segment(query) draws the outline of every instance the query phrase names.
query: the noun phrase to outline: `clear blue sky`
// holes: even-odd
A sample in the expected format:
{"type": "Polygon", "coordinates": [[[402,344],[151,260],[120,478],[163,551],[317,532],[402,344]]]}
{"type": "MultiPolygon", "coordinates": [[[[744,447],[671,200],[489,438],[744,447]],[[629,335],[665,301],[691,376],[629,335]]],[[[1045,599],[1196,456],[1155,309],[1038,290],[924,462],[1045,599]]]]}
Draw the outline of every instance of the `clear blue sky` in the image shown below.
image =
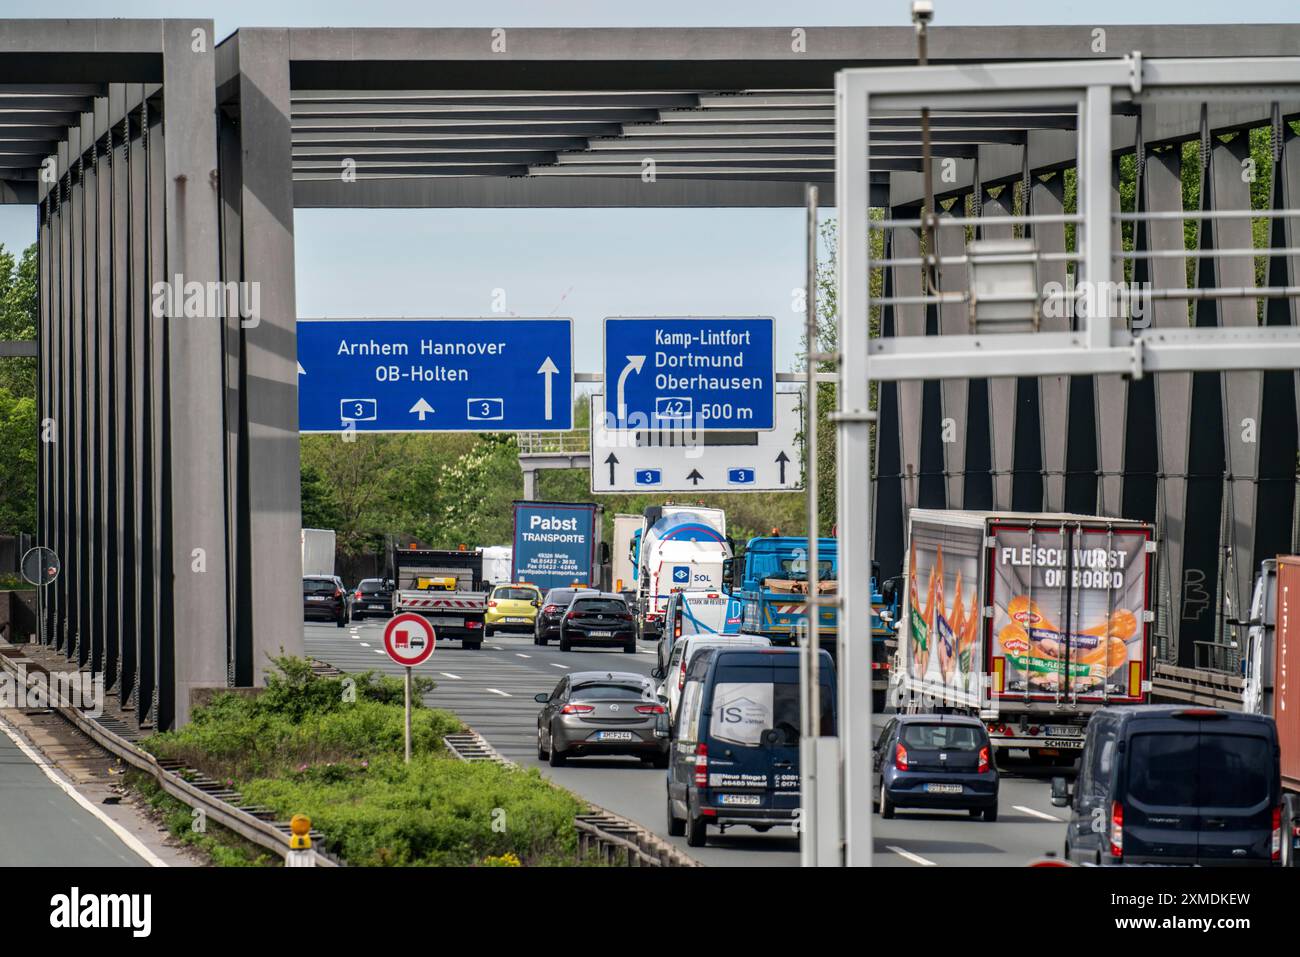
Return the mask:
{"type": "MultiPolygon", "coordinates": [[[[507,310],[518,315],[572,315],[577,322],[577,369],[598,372],[599,319],[605,315],[714,314],[774,315],[778,321],[778,368],[789,368],[797,347],[799,316],[791,311],[791,290],[802,284],[802,213],[796,210],[361,210],[339,211],[303,210],[295,215],[299,316],[488,315],[494,288],[505,289],[507,310]]],[[[745,0],[656,0],[646,3],[581,0],[478,0],[471,2],[400,0],[45,0],[37,7],[18,0],[0,0],[0,17],[211,17],[221,37],[242,26],[639,26],[906,25],[908,0],[745,0]]],[[[1228,5],[1216,0],[978,0],[936,0],[937,24],[969,24],[1295,22],[1300,16],[1298,0],[1262,0],[1228,5]]],[[[35,239],[35,213],[30,207],[0,207],[0,243],[14,250],[35,239]]]]}

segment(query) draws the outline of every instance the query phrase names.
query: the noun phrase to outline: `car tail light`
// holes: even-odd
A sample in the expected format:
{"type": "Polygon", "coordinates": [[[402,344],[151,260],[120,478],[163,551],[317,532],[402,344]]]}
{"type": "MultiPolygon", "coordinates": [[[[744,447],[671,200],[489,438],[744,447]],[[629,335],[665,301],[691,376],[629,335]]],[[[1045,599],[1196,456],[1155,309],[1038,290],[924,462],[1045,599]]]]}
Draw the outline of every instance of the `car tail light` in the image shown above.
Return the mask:
{"type": "Polygon", "coordinates": [[[621,620],[630,621],[634,621],[634,616],[630,613],[625,612],[619,616],[621,620]]]}
{"type": "Polygon", "coordinates": [[[686,672],[686,663],[685,656],[683,654],[679,669],[678,686],[679,691],[683,690],[685,682],[686,672]]]}
{"type": "Polygon", "coordinates": [[[694,768],[694,784],[698,787],[707,787],[708,783],[708,769],[707,748],[706,744],[701,743],[696,746],[694,768]]]}
{"type": "Polygon", "coordinates": [[[1273,862],[1280,862],[1281,858],[1282,834],[1282,809],[1280,805],[1273,809],[1272,816],[1272,829],[1271,858],[1273,862]]]}
{"type": "Polygon", "coordinates": [[[362,598],[362,594],[359,589],[354,595],[355,599],[359,600],[362,598]]]}
{"type": "Polygon", "coordinates": [[[1173,717],[1200,719],[1221,719],[1227,717],[1226,712],[1217,709],[1209,708],[1185,708],[1173,712],[1173,717]]]}
{"type": "Polygon", "coordinates": [[[468,621],[465,626],[469,629],[474,629],[482,627],[483,623],[478,621],[468,621]]]}
{"type": "Polygon", "coordinates": [[[908,756],[905,747],[900,743],[896,745],[895,760],[895,765],[897,769],[905,771],[908,770],[908,756]]]}
{"type": "Polygon", "coordinates": [[[561,714],[584,714],[594,711],[594,706],[582,704],[571,704],[564,705],[561,709],[561,714]]]}
{"type": "Polygon", "coordinates": [[[552,615],[556,614],[562,610],[560,606],[553,604],[547,604],[542,609],[542,613],[552,615]]]}
{"type": "Polygon", "coordinates": [[[1112,802],[1111,817],[1110,844],[1110,854],[1117,859],[1121,859],[1123,855],[1123,806],[1119,801],[1112,802]]]}
{"type": "Polygon", "coordinates": [[[639,705],[634,708],[639,714],[662,714],[666,713],[666,709],[661,704],[653,704],[651,705],[639,705]]]}
{"type": "Polygon", "coordinates": [[[569,611],[565,616],[566,620],[573,620],[579,617],[579,613],[576,611],[569,611]]]}
{"type": "Polygon", "coordinates": [[[332,596],[336,598],[341,598],[343,594],[342,590],[336,588],[332,596]]]}
{"type": "Polygon", "coordinates": [[[491,608],[495,608],[498,604],[496,600],[489,600],[487,603],[487,607],[491,608]]]}
{"type": "Polygon", "coordinates": [[[990,767],[990,749],[988,745],[981,747],[978,758],[978,765],[977,769],[978,773],[986,773],[990,767]]]}

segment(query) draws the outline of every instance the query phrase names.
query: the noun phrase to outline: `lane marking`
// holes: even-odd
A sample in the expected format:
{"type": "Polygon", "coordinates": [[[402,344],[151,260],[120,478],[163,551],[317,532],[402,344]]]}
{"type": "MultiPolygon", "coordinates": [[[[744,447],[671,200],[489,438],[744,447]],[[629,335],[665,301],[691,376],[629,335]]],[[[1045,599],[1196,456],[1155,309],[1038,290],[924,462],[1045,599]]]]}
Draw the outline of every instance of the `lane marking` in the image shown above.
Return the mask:
{"type": "Polygon", "coordinates": [[[57,772],[45,757],[28,745],[8,723],[0,718],[0,729],[29,760],[40,768],[45,776],[80,806],[103,824],[133,852],[152,867],[169,867],[166,863],[119,823],[108,816],[79,792],[57,772]]]}
{"type": "Polygon", "coordinates": [[[461,676],[454,674],[446,672],[440,672],[440,674],[450,679],[457,680],[461,680],[461,676]]]}
{"type": "Polygon", "coordinates": [[[1064,823],[1064,820],[1056,816],[1036,809],[1021,805],[1013,805],[1013,809],[1017,810],[1034,817],[1057,823],[1064,823]]]}
{"type": "Polygon", "coordinates": [[[886,848],[912,862],[922,866],[938,866],[935,862],[931,861],[897,846],[890,845],[886,848]]]}
{"type": "Polygon", "coordinates": [[[530,655],[522,653],[516,653],[517,658],[518,657],[527,659],[532,657],[530,655]]]}
{"type": "Polygon", "coordinates": [[[569,666],[563,664],[552,662],[551,666],[567,670],[569,669],[569,666]]]}
{"type": "Polygon", "coordinates": [[[512,695],[508,693],[495,688],[486,688],[485,690],[492,693],[502,696],[507,697],[511,697],[512,695]]]}
{"type": "Polygon", "coordinates": [[[380,654],[383,655],[387,653],[383,650],[379,649],[372,649],[376,654],[380,654]]]}
{"type": "Polygon", "coordinates": [[[361,647],[362,647],[368,648],[372,646],[370,644],[365,642],[361,642],[361,647]]]}

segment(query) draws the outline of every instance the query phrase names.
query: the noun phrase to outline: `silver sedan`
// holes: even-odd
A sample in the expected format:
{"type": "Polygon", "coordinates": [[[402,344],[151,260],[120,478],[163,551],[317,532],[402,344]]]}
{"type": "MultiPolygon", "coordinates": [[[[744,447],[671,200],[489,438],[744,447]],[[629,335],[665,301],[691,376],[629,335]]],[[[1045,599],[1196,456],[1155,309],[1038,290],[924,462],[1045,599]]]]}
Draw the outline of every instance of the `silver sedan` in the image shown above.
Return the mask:
{"type": "Polygon", "coordinates": [[[656,695],[653,682],[643,675],[625,672],[580,672],[564,676],[550,694],[540,693],[534,699],[543,705],[537,720],[538,760],[549,760],[550,766],[562,766],[568,758],[592,755],[634,755],[660,769],[668,766],[669,746],[666,706],[656,695]]]}

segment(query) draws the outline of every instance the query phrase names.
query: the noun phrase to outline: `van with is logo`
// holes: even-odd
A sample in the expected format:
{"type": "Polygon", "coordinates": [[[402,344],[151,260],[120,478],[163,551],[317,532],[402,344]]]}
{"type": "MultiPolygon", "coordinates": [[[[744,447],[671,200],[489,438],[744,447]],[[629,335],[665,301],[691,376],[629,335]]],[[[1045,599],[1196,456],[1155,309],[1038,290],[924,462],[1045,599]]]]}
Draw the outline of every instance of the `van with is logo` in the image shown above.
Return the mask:
{"type": "MultiPolygon", "coordinates": [[[[703,651],[690,660],[680,702],[673,720],[667,790],[667,816],[670,835],[686,836],[689,846],[704,846],[710,825],[722,831],[741,824],[762,832],[796,823],[800,801],[799,751],[801,727],[798,649],[782,648],[716,648],[703,651]]],[[[837,710],[834,667],[829,653],[820,651],[820,735],[835,735],[837,710]]]]}

